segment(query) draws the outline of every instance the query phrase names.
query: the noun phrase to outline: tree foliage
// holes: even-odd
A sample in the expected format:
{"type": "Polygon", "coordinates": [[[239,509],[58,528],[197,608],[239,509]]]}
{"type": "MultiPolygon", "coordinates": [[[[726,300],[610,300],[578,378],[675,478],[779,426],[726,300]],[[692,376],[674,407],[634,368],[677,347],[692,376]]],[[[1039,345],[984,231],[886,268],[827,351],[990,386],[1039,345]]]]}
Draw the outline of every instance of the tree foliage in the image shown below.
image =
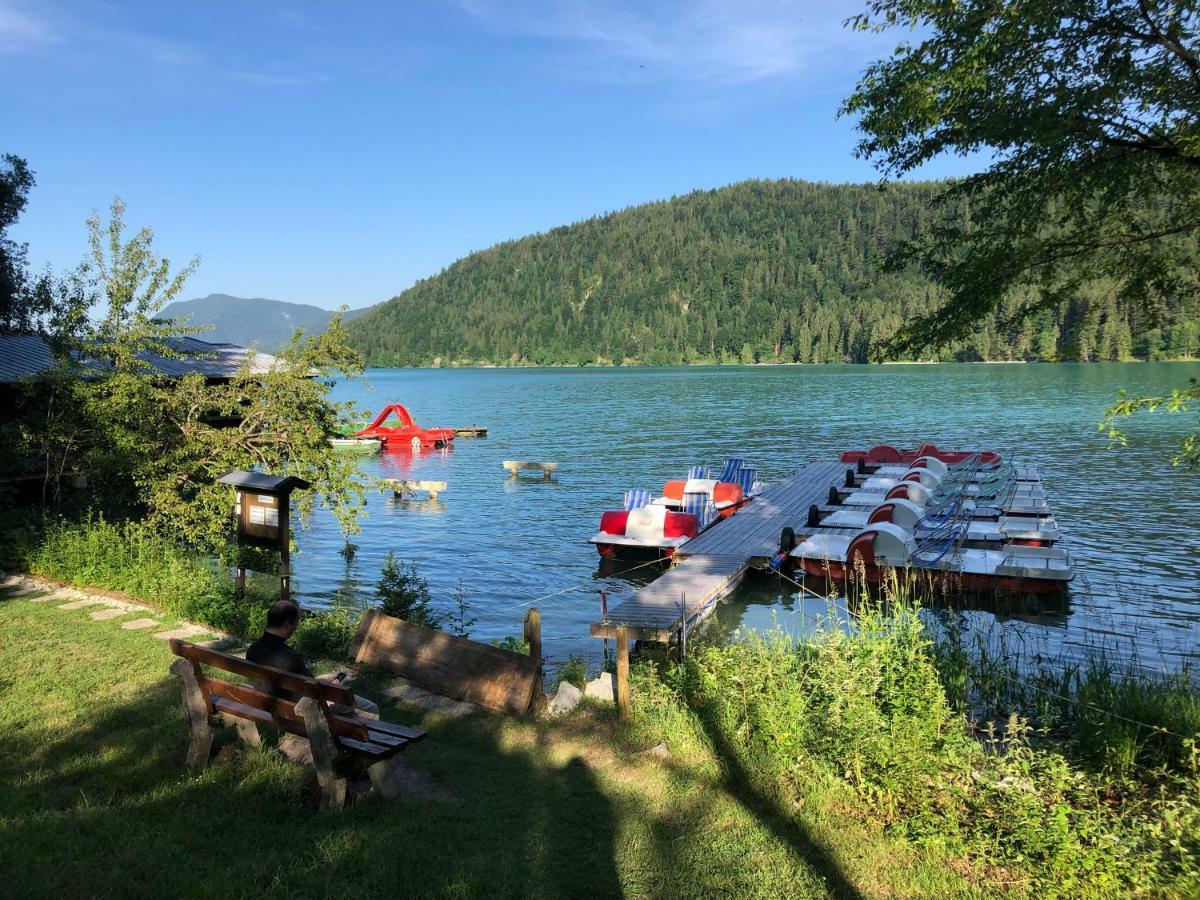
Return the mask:
{"type": "Polygon", "coordinates": [[[123,204],[117,199],[106,224],[95,214],[87,222],[90,253],[81,265],[69,275],[39,279],[53,303],[45,316],[24,326],[40,326],[58,352],[61,365],[21,386],[16,417],[7,423],[6,445],[15,449],[12,458],[35,464],[43,479],[45,506],[55,509],[90,507],[112,515],[143,518],[151,525],[194,544],[217,548],[230,539],[231,490],[215,480],[230,469],[253,469],[279,475],[293,474],[312,482],[314,489],[297,494],[296,505],[302,517],[318,502],[331,506],[347,531],[353,530],[364,497],[354,461],[333,451],[329,441],[342,426],[360,417],[348,404],[335,404],[327,398],[335,377],[353,377],[361,372],[362,359],[349,346],[338,316],[320,336],[310,337],[299,331],[268,372],[252,370],[253,357],[227,379],[208,381],[198,373],[170,379],[147,361],[150,356],[179,357],[178,338],[187,331],[178,321],[155,318],[160,309],[179,293],[198,260],[177,271],[153,250],[153,233],[146,227],[127,239],[123,204]]]}
{"type": "Polygon", "coordinates": [[[903,176],[942,154],[981,155],[990,161],[985,171],[951,184],[939,202],[941,214],[929,231],[906,243],[891,263],[898,268],[915,264],[946,291],[946,303],[902,328],[885,343],[893,356],[960,339],[1008,305],[1005,323],[1072,301],[1086,284],[1102,280],[1121,302],[1136,308],[1135,330],[1162,327],[1172,304],[1184,307],[1184,318],[1195,318],[1198,286],[1194,236],[1200,221],[1200,20],[1194,3],[1171,0],[871,0],[866,12],[850,21],[857,29],[896,29],[922,36],[869,67],[843,111],[858,118],[863,136],[856,150],[890,176],[903,176]]]}
{"type": "MultiPolygon", "coordinates": [[[[835,185],[782,180],[752,181],[641,206],[499,245],[465,258],[348,325],[352,341],[374,365],[624,363],[867,362],[874,347],[914,319],[936,313],[946,296],[915,264],[884,271],[881,264],[898,244],[926,235],[939,219],[930,209],[945,184],[835,185]]],[[[1162,357],[1200,354],[1200,323],[1176,300],[1167,301],[1160,330],[1150,334],[1108,280],[1081,284],[1066,302],[1009,326],[1017,305],[1007,300],[971,334],[920,356],[946,360],[1162,357]]],[[[967,201],[949,201],[942,214],[968,221],[972,211],[967,201]]]]}

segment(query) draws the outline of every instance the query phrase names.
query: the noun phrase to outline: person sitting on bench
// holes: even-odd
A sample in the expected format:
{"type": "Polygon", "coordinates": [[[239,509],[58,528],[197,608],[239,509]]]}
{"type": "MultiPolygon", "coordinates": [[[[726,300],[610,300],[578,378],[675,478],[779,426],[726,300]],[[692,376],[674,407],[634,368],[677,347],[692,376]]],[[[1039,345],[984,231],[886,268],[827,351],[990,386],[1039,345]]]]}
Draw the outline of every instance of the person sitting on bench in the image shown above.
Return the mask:
{"type": "MultiPolygon", "coordinates": [[[[279,600],[268,609],[266,627],[263,634],[248,647],[245,656],[247,661],[267,666],[305,677],[315,678],[303,656],[286,642],[294,633],[299,623],[300,609],[296,604],[288,600],[279,600]]],[[[355,710],[335,709],[335,712],[352,712],[378,718],[380,710],[375,703],[355,694],[355,710]]],[[[258,685],[259,689],[269,693],[272,689],[271,685],[258,685]]],[[[332,680],[341,681],[344,676],[340,674],[332,680]]],[[[279,691],[281,697],[291,692],[279,691]]],[[[285,699],[298,699],[288,695],[285,699]]]]}

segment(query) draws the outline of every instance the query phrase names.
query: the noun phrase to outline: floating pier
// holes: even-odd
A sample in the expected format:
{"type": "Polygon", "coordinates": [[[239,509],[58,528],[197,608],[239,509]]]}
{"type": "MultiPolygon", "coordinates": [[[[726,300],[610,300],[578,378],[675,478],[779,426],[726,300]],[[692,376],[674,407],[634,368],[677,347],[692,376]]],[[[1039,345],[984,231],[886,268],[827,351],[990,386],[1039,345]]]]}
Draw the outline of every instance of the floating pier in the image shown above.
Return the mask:
{"type": "Polygon", "coordinates": [[[386,479],[385,484],[394,491],[395,496],[402,497],[407,494],[426,492],[431,500],[436,500],[439,494],[447,489],[447,481],[386,479]]]}
{"type": "Polygon", "coordinates": [[[500,464],[515,478],[523,471],[540,471],[543,475],[544,479],[549,480],[558,467],[558,462],[546,462],[507,460],[500,464]]]}
{"type": "Polygon", "coordinates": [[[471,425],[454,429],[455,435],[461,437],[484,437],[488,435],[488,426],[471,425]]]}
{"type": "Polygon", "coordinates": [[[841,462],[813,463],[793,476],[768,487],[762,494],[732,517],[723,519],[679,548],[673,568],[611,610],[607,618],[591,624],[591,636],[601,638],[617,638],[619,627],[629,639],[668,642],[682,631],[689,631],[711,614],[717,603],[737,589],[750,567],[767,561],[778,551],[781,529],[789,526],[799,529],[806,519],[809,507],[827,500],[831,487],[845,487],[851,466],[841,462]]]}

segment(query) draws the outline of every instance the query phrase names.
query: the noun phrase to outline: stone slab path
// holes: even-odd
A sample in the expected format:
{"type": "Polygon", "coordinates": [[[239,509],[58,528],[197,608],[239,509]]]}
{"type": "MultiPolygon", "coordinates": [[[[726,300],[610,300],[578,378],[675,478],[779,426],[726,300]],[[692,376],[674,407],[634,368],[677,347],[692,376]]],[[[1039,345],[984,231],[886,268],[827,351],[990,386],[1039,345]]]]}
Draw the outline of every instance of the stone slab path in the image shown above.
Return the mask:
{"type": "Polygon", "coordinates": [[[158,620],[142,618],[121,623],[121,627],[126,630],[137,630],[150,628],[162,625],[158,620]]]}

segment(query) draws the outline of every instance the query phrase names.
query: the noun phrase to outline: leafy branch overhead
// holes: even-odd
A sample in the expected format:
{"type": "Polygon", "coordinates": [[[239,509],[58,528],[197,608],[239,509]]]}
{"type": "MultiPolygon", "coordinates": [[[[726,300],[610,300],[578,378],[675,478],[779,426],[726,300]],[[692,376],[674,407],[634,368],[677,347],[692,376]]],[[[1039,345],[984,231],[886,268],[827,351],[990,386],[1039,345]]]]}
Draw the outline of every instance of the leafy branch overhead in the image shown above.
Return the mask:
{"type": "MultiPolygon", "coordinates": [[[[1118,418],[1127,418],[1139,411],[1153,412],[1161,408],[1169,412],[1187,412],[1190,404],[1200,400],[1200,385],[1194,377],[1187,388],[1175,389],[1167,396],[1147,396],[1130,398],[1123,391],[1117,403],[1110,407],[1099,427],[1113,444],[1124,446],[1128,439],[1117,423],[1118,418]]],[[[1174,465],[1194,469],[1200,468],[1200,431],[1186,436],[1182,441],[1180,451],[1171,459],[1174,465]]]]}
{"type": "Polygon", "coordinates": [[[1194,318],[1198,282],[1192,240],[1200,220],[1200,20],[1194,3],[1157,0],[875,0],[849,24],[861,30],[895,29],[924,36],[869,67],[842,112],[858,118],[863,135],[856,151],[891,177],[903,175],[944,154],[983,157],[988,169],[953,184],[942,197],[942,217],[928,233],[905,244],[892,259],[892,266],[916,264],[947,291],[945,305],[902,328],[880,348],[887,355],[901,355],[965,337],[981,318],[1011,302],[1017,318],[1076,299],[1087,283],[1101,281],[1122,300],[1136,302],[1143,327],[1157,325],[1167,304],[1184,297],[1194,318]]]}

